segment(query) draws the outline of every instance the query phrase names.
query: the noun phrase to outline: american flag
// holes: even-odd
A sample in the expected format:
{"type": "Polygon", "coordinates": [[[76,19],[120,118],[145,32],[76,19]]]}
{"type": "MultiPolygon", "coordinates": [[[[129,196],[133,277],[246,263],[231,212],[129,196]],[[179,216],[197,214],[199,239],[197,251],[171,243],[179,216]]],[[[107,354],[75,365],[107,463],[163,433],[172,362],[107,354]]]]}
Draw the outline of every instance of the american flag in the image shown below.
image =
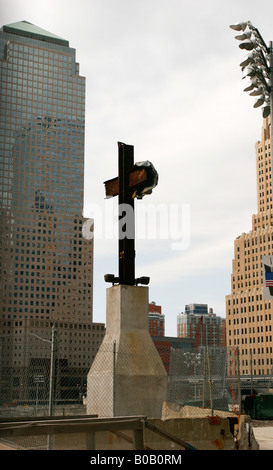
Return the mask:
{"type": "Polygon", "coordinates": [[[273,287],[273,272],[265,272],[265,275],[266,287],[273,287]]]}

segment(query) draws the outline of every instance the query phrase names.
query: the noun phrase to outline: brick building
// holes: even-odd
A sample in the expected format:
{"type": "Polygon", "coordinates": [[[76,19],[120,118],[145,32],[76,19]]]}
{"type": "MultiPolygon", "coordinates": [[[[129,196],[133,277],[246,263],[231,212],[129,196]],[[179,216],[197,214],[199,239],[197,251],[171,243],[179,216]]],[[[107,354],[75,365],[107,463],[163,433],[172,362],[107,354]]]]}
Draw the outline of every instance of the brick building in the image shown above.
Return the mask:
{"type": "Polygon", "coordinates": [[[151,336],[164,336],[165,332],[165,317],[162,313],[162,307],[158,305],[157,306],[155,302],[151,302],[150,304],[149,302],[149,329],[151,336]]]}
{"type": "Polygon", "coordinates": [[[225,338],[226,334],[225,327],[225,319],[215,314],[211,308],[208,310],[207,304],[190,304],[185,306],[185,312],[180,313],[177,318],[177,336],[180,338],[186,338],[194,340],[196,347],[202,346],[217,347],[224,347],[226,339],[225,338]]]}
{"type": "Polygon", "coordinates": [[[240,358],[240,374],[247,374],[262,375],[271,374],[273,359],[273,320],[272,301],[263,299],[263,266],[262,257],[273,254],[272,200],[272,164],[270,142],[270,121],[267,117],[263,122],[261,140],[256,143],[256,168],[258,213],[252,216],[252,230],[237,237],[234,243],[234,258],[232,263],[231,286],[231,293],[226,298],[227,346],[238,349],[240,358]]]}

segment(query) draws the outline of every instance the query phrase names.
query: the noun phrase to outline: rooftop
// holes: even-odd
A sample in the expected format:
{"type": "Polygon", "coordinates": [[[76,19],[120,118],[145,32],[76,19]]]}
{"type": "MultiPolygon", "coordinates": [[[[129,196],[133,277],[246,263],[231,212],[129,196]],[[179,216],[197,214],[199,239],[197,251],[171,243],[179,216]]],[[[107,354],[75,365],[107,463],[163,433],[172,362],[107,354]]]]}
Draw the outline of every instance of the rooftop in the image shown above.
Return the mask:
{"type": "Polygon", "coordinates": [[[4,25],[1,29],[1,31],[6,32],[17,35],[22,36],[33,38],[42,41],[58,44],[69,47],[69,42],[66,40],[39,27],[25,20],[7,25],[4,25]]]}

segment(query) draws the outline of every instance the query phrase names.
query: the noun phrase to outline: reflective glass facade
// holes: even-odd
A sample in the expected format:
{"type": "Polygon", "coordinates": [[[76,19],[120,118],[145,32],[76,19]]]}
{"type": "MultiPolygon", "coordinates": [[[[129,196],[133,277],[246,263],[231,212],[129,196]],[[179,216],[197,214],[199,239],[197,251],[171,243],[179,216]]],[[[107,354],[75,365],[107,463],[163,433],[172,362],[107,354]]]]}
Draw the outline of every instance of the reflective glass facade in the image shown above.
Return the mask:
{"type": "Polygon", "coordinates": [[[28,319],[51,320],[92,323],[92,308],[93,244],[82,237],[84,173],[85,91],[85,78],[79,75],[79,67],[75,59],[75,50],[69,47],[69,43],[26,22],[22,22],[0,28],[0,171],[1,259],[0,285],[1,291],[1,319],[28,319]]]}

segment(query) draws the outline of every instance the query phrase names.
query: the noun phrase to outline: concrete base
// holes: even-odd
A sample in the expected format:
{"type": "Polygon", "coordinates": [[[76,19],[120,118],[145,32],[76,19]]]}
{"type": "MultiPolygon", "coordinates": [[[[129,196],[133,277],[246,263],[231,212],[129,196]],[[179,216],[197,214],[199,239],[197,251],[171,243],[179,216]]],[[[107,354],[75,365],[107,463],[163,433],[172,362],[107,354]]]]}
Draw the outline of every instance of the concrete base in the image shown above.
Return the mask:
{"type": "Polygon", "coordinates": [[[148,305],[148,287],[118,285],[107,289],[106,322],[106,334],[89,372],[87,382],[87,414],[96,414],[100,417],[107,416],[123,416],[144,415],[150,417],[161,417],[163,403],[166,399],[167,389],[167,374],[149,332],[148,305]]]}

